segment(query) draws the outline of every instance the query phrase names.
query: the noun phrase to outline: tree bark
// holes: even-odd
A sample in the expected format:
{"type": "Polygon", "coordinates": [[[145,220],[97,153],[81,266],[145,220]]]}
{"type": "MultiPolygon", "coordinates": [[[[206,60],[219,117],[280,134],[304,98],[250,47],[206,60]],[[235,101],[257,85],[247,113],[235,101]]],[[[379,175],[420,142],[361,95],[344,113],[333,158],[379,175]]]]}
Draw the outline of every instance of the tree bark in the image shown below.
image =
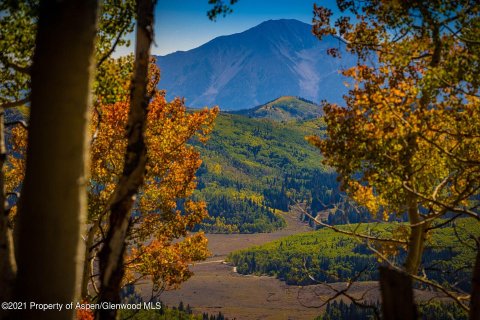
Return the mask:
{"type": "MultiPolygon", "coordinates": [[[[18,271],[15,289],[15,300],[42,303],[59,303],[64,305],[75,301],[79,293],[83,252],[81,235],[87,212],[87,201],[86,190],[88,166],[88,112],[94,63],[94,47],[97,23],[98,0],[78,0],[62,1],[46,0],[40,2],[40,13],[32,71],[31,112],[29,127],[25,177],[19,209],[16,249],[18,271]]],[[[16,319],[66,319],[74,317],[74,310],[67,310],[64,306],[61,311],[41,311],[30,308],[14,314],[16,319]]]]}
{"type": "Polygon", "coordinates": [[[477,239],[477,252],[476,259],[473,272],[472,285],[472,289],[470,303],[470,309],[469,320],[480,320],[480,236],[477,239]]]}
{"type": "Polygon", "coordinates": [[[382,311],[384,320],[417,320],[417,313],[413,295],[412,282],[411,278],[408,275],[386,267],[379,267],[380,277],[380,284],[382,300],[382,311]]]}
{"type": "MultiPolygon", "coordinates": [[[[423,224],[420,216],[418,198],[415,194],[414,194],[406,190],[404,191],[408,193],[406,199],[406,204],[410,228],[410,234],[408,244],[406,261],[405,262],[405,269],[408,274],[416,275],[420,266],[425,245],[426,233],[428,226],[427,222],[423,224]]],[[[414,188],[414,169],[412,164],[412,160],[418,148],[418,145],[416,141],[417,137],[416,133],[411,133],[407,136],[406,143],[406,152],[404,158],[404,163],[406,170],[405,180],[414,188]]]]}
{"type": "Polygon", "coordinates": [[[87,298],[90,296],[89,285],[95,280],[91,278],[91,274],[95,271],[91,268],[94,264],[94,260],[92,263],[92,260],[96,258],[95,252],[92,248],[94,244],[95,236],[99,228],[97,222],[89,228],[88,228],[85,241],[85,246],[83,266],[83,272],[81,288],[81,298],[87,298]]]}
{"type": "MultiPolygon", "coordinates": [[[[124,273],[123,261],[126,243],[125,242],[130,224],[132,207],[139,189],[143,181],[147,156],[147,151],[144,139],[149,99],[147,95],[148,73],[148,67],[150,55],[150,47],[153,37],[153,18],[154,0],[137,0],[137,25],[134,73],[130,95],[130,108],[127,129],[127,135],[128,139],[123,171],[118,184],[115,189],[109,212],[109,227],[105,241],[99,255],[100,269],[100,281],[101,285],[99,297],[99,303],[106,302],[118,303],[120,299],[119,293],[121,288],[121,283],[124,273]]],[[[108,310],[102,309],[96,311],[96,319],[116,319],[116,310],[108,310]]]]}
{"type": "Polygon", "coordinates": [[[408,216],[410,225],[414,225],[410,229],[410,234],[408,244],[408,248],[407,255],[405,263],[405,270],[409,273],[415,275],[418,273],[419,268],[421,264],[423,253],[425,247],[426,235],[426,231],[429,225],[428,223],[421,223],[420,215],[418,211],[418,207],[416,199],[413,195],[409,201],[408,216]]]}

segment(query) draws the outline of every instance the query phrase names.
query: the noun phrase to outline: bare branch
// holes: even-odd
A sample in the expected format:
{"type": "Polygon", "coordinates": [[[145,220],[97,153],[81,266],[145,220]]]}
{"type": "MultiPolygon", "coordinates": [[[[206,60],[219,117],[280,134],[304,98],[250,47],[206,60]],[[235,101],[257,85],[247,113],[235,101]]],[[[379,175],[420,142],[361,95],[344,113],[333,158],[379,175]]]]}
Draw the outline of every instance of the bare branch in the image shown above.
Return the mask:
{"type": "Polygon", "coordinates": [[[15,196],[18,200],[20,197],[20,193],[18,192],[7,192],[4,194],[8,197],[9,196],[15,196]]]}
{"type": "Polygon", "coordinates": [[[426,229],[428,231],[435,229],[440,228],[448,224],[456,219],[462,215],[460,214],[456,214],[456,215],[449,219],[439,224],[431,226],[426,229]]]}
{"type": "Polygon", "coordinates": [[[118,44],[122,37],[124,32],[126,31],[129,26],[128,22],[120,31],[117,36],[113,44],[109,50],[100,58],[96,65],[97,68],[101,66],[111,55],[115,50],[118,44]]]}
{"type": "Polygon", "coordinates": [[[471,210],[463,208],[456,207],[436,200],[428,197],[418,192],[410,187],[404,181],[403,186],[407,191],[408,191],[423,199],[423,200],[431,202],[452,212],[467,215],[477,220],[478,221],[480,221],[480,216],[475,212],[471,210]]]}
{"type": "Polygon", "coordinates": [[[14,121],[5,123],[5,126],[12,126],[21,125],[24,129],[28,129],[28,125],[26,121],[22,120],[18,120],[14,121]]]}
{"type": "MultiPolygon", "coordinates": [[[[453,227],[454,233],[457,239],[462,245],[475,251],[478,249],[474,246],[473,246],[468,243],[463,239],[462,239],[458,233],[457,226],[454,222],[453,225],[453,227]]],[[[474,240],[476,238],[472,236],[471,236],[474,240]]]]}
{"type": "Polygon", "coordinates": [[[318,225],[334,230],[336,232],[354,237],[373,241],[391,243],[396,243],[402,245],[406,245],[407,241],[402,240],[398,239],[385,238],[381,238],[374,236],[353,232],[343,230],[332,225],[325,223],[320,220],[318,220],[305,210],[299,206],[298,206],[303,213],[318,225]]]}
{"type": "Polygon", "coordinates": [[[445,23],[444,27],[449,30],[452,34],[454,36],[458,39],[465,43],[479,45],[480,43],[480,41],[479,40],[469,39],[463,37],[459,35],[458,34],[458,33],[453,30],[446,24],[445,23]]]}
{"type": "Polygon", "coordinates": [[[95,279],[96,278],[98,277],[98,274],[94,274],[93,272],[94,268],[94,264],[96,256],[96,254],[94,253],[91,259],[90,264],[90,281],[97,295],[98,295],[100,291],[96,284],[95,279]]]}
{"type": "Polygon", "coordinates": [[[381,253],[377,250],[368,244],[367,245],[371,251],[372,250],[381,260],[385,262],[393,269],[399,272],[408,274],[411,278],[427,285],[440,291],[450,298],[458,305],[468,313],[469,309],[462,301],[469,299],[470,295],[456,295],[448,290],[442,286],[434,282],[423,277],[411,274],[406,273],[402,268],[400,268],[393,263],[381,253]]]}
{"type": "Polygon", "coordinates": [[[18,72],[25,74],[30,74],[31,70],[31,66],[24,67],[10,61],[2,54],[1,58],[0,56],[0,61],[5,67],[10,68],[18,72]]]}
{"type": "Polygon", "coordinates": [[[432,193],[432,198],[436,200],[437,195],[440,190],[446,185],[449,180],[450,177],[448,176],[446,176],[444,180],[439,184],[437,186],[434,190],[433,195],[432,193]]]}
{"type": "MultiPolygon", "coordinates": [[[[309,278],[318,283],[326,287],[336,293],[330,297],[319,306],[312,306],[306,305],[301,301],[300,296],[300,290],[298,290],[297,295],[297,300],[303,307],[308,308],[321,308],[338,297],[343,296],[350,300],[354,304],[362,308],[367,309],[372,309],[374,313],[376,319],[380,319],[380,315],[379,311],[377,307],[364,302],[366,294],[374,288],[371,288],[365,291],[360,298],[356,298],[348,293],[354,283],[356,283],[361,276],[369,267],[366,267],[360,271],[351,279],[347,280],[347,286],[343,289],[339,290],[334,287],[326,282],[321,282],[316,280],[313,276],[309,275],[309,278]]],[[[308,274],[308,268],[307,268],[304,259],[304,264],[303,266],[306,273],[308,274]]]]}

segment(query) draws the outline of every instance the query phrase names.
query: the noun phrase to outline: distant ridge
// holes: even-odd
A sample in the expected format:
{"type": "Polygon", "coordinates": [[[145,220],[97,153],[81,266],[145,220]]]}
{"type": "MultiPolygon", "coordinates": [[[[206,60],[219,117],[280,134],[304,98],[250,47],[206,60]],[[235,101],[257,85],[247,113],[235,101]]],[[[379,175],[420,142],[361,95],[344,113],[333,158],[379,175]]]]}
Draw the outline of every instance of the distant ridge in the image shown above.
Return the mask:
{"type": "Polygon", "coordinates": [[[277,121],[307,120],[316,118],[323,115],[323,111],[320,106],[304,98],[292,96],[283,96],[264,104],[251,109],[234,111],[233,113],[243,115],[251,118],[264,119],[268,119],[277,121]]]}
{"type": "Polygon", "coordinates": [[[218,37],[195,49],[157,57],[157,63],[161,70],[161,78],[159,88],[167,90],[167,98],[171,99],[177,96],[185,97],[187,105],[194,108],[206,106],[219,105],[222,110],[234,110],[245,109],[275,99],[280,96],[299,96],[315,102],[325,99],[337,103],[342,102],[342,95],[347,91],[342,82],[346,79],[338,73],[340,68],[354,65],[354,59],[346,53],[341,60],[327,56],[327,48],[343,46],[337,38],[327,37],[321,42],[311,34],[311,25],[293,19],[282,19],[280,20],[269,20],[243,32],[231,35],[218,37]]]}

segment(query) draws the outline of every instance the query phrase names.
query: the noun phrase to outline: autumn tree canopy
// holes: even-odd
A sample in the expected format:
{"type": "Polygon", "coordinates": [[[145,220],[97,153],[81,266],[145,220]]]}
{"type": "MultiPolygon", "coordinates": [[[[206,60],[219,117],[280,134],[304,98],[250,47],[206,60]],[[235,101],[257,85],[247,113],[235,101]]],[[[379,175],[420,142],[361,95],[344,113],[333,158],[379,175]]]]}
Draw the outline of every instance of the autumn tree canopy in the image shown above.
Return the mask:
{"type": "MultiPolygon", "coordinates": [[[[477,1],[373,1],[337,1],[343,15],[333,22],[330,8],[315,6],[313,32],[320,39],[327,35],[338,36],[345,46],[347,53],[355,53],[359,58],[357,66],[342,72],[351,79],[349,92],[345,97],[345,105],[324,103],[325,117],[328,126],[326,138],[309,137],[310,141],[321,150],[327,163],[336,169],[343,187],[349,196],[372,213],[387,220],[392,216],[408,215],[409,231],[396,235],[408,241],[405,271],[414,275],[418,273],[424,247],[429,231],[446,221],[438,218],[449,219],[468,215],[478,220],[478,196],[480,188],[480,101],[479,94],[480,7],[477,1]]],[[[333,48],[328,52],[335,56],[341,56],[341,50],[333,48]]]]}
{"type": "MultiPolygon", "coordinates": [[[[125,264],[128,271],[125,283],[132,283],[141,278],[149,277],[153,280],[156,290],[174,286],[187,279],[191,274],[188,270],[188,264],[205,258],[207,254],[206,240],[201,233],[189,237],[186,233],[207,216],[205,203],[188,200],[195,188],[195,173],[201,163],[198,151],[187,143],[193,139],[205,141],[212,127],[218,108],[189,113],[181,99],[166,102],[163,92],[156,92],[149,106],[145,139],[147,148],[146,174],[139,194],[135,203],[127,239],[129,248],[125,264]],[[173,243],[172,239],[182,238],[182,241],[173,243]]],[[[89,237],[96,239],[88,245],[102,241],[101,227],[107,222],[104,214],[122,169],[124,152],[126,147],[125,128],[128,112],[128,101],[122,101],[111,104],[101,104],[94,115],[92,123],[92,135],[96,134],[92,144],[91,165],[91,183],[89,193],[89,222],[99,227],[90,229],[89,237]]],[[[154,91],[158,80],[158,69],[152,65],[154,69],[150,86],[154,91]]]]}
{"type": "MultiPolygon", "coordinates": [[[[145,138],[148,152],[148,159],[144,181],[134,206],[127,239],[128,247],[125,260],[126,274],[123,284],[132,284],[140,280],[149,279],[153,281],[155,293],[176,286],[190,277],[189,264],[207,258],[207,240],[201,232],[190,236],[187,232],[207,216],[205,202],[188,200],[196,186],[195,173],[201,163],[198,151],[188,144],[193,138],[205,142],[212,128],[218,109],[189,112],[186,108],[182,99],[176,99],[170,102],[166,101],[164,92],[160,91],[154,94],[148,110],[148,119],[145,138]],[[181,241],[172,241],[181,237],[181,241]]],[[[92,114],[92,121],[90,126],[91,142],[91,162],[90,181],[88,189],[88,232],[85,237],[87,244],[84,278],[84,294],[95,296],[96,277],[92,265],[104,238],[104,231],[108,226],[107,207],[122,170],[124,153],[126,148],[125,130],[129,107],[128,97],[119,96],[116,103],[98,103],[92,114]]],[[[13,131],[11,138],[12,145],[15,156],[9,157],[9,168],[7,172],[8,190],[15,190],[21,182],[23,176],[24,164],[23,158],[18,156],[26,150],[25,129],[18,125],[13,131]]],[[[159,78],[159,71],[152,63],[151,68],[149,90],[154,91],[159,78]]],[[[110,60],[106,65],[122,64],[129,59],[119,61],[110,60]]]]}

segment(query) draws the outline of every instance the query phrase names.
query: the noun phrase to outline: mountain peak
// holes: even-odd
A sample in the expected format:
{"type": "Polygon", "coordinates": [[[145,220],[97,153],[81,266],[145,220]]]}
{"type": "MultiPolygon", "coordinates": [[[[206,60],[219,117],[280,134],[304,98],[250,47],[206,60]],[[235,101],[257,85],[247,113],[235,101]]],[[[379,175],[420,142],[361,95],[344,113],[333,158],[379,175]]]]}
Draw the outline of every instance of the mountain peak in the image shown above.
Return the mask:
{"type": "Polygon", "coordinates": [[[311,28],[311,25],[295,19],[270,19],[260,23],[260,24],[252,28],[260,28],[264,27],[271,26],[283,27],[291,25],[306,26],[311,28]]]}
{"type": "Polygon", "coordinates": [[[189,107],[198,107],[218,105],[224,110],[233,110],[244,109],[286,95],[304,97],[309,100],[318,101],[325,99],[334,102],[340,102],[345,91],[342,77],[338,71],[342,62],[327,55],[327,49],[339,43],[330,41],[321,42],[311,34],[311,25],[294,19],[267,20],[241,33],[216,38],[197,48],[183,52],[178,52],[156,58],[162,73],[159,88],[166,89],[168,99],[178,96],[185,97],[189,107]]]}

